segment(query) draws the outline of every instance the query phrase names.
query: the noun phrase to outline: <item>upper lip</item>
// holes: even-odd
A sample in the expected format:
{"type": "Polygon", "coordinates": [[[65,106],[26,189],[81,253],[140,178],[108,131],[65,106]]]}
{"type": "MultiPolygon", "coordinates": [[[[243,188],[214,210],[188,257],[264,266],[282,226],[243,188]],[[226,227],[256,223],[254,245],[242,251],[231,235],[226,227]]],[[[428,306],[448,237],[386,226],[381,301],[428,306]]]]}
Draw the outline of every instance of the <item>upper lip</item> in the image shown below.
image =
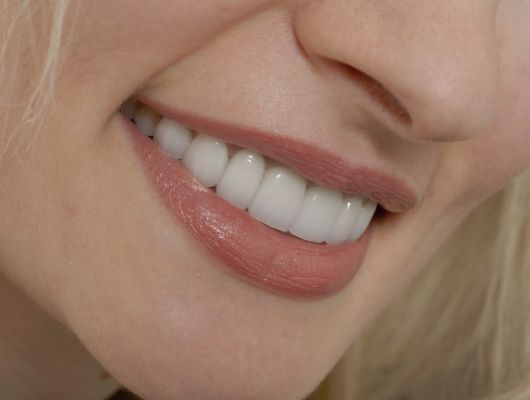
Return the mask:
{"type": "Polygon", "coordinates": [[[315,183],[348,193],[360,194],[375,201],[386,210],[392,212],[402,212],[412,208],[418,203],[418,197],[408,184],[400,179],[385,172],[374,168],[355,164],[350,160],[335,154],[315,144],[298,139],[270,133],[256,128],[239,126],[228,122],[216,120],[193,114],[167,106],[153,99],[141,96],[137,99],[160,114],[183,124],[192,130],[210,135],[232,144],[254,150],[293,169],[306,178],[315,183]]]}

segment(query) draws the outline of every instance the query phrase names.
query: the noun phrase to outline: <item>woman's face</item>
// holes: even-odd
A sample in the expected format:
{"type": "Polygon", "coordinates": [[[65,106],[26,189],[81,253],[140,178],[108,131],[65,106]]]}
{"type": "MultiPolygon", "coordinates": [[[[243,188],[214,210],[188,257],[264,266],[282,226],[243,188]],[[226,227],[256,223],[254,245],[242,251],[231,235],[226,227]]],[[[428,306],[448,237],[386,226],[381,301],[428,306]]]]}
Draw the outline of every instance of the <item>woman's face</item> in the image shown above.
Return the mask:
{"type": "MultiPolygon", "coordinates": [[[[530,0],[380,1],[159,0],[151,1],[76,1],[66,20],[66,57],[61,68],[54,102],[35,138],[13,138],[23,146],[31,139],[31,153],[8,154],[3,160],[0,226],[0,260],[4,272],[75,332],[112,375],[143,397],[159,399],[298,399],[312,391],[359,333],[422,267],[472,208],[530,165],[530,0]],[[276,162],[317,184],[330,187],[329,195],[344,190],[378,201],[386,210],[378,214],[357,244],[323,245],[282,234],[248,216],[194,183],[178,163],[161,154],[158,144],[141,136],[118,109],[133,92],[152,110],[189,127],[267,156],[268,169],[276,162]]],[[[290,196],[290,186],[276,199],[290,196]]]]}

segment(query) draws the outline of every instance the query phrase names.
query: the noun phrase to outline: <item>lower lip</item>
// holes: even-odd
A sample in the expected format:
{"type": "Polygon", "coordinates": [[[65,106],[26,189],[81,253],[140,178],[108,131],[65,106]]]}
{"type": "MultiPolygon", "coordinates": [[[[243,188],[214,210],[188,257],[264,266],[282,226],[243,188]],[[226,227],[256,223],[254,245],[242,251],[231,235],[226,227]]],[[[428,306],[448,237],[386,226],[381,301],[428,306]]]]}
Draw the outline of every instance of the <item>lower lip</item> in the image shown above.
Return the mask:
{"type": "Polygon", "coordinates": [[[368,247],[370,232],[370,227],[358,241],[339,245],[315,244],[275,230],[251,218],[247,212],[237,209],[203,186],[184,168],[159,148],[157,144],[139,132],[133,124],[124,117],[122,119],[133,147],[146,173],[161,199],[177,222],[183,225],[210,253],[239,278],[272,292],[285,295],[303,298],[319,298],[333,295],[345,287],[353,278],[361,265],[368,247]]]}

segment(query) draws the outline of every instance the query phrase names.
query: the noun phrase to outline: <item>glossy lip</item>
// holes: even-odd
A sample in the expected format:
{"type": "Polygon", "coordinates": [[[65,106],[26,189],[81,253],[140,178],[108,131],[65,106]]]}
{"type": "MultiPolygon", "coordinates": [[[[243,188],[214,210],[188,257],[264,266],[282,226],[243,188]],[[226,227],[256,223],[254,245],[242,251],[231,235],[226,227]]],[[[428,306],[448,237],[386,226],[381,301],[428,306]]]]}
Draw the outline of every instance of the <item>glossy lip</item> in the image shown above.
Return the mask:
{"type": "Polygon", "coordinates": [[[351,281],[361,265],[368,247],[371,225],[358,241],[337,245],[315,244],[275,230],[251,218],[247,212],[237,209],[203,186],[184,168],[161,149],[156,143],[139,132],[135,125],[121,115],[124,130],[146,174],[161,199],[177,223],[184,226],[190,234],[202,244],[208,253],[239,278],[272,292],[297,298],[314,299],[333,295],[342,289],[351,281]]]}
{"type": "Polygon", "coordinates": [[[412,208],[418,203],[418,198],[409,185],[399,179],[381,171],[361,165],[354,165],[351,161],[340,157],[312,143],[307,143],[300,140],[259,130],[251,127],[244,127],[195,115],[170,107],[155,100],[142,96],[138,100],[161,115],[179,122],[195,131],[211,135],[231,144],[254,150],[294,170],[312,182],[337,190],[349,193],[360,194],[375,201],[384,209],[391,212],[402,212],[412,208]]]}

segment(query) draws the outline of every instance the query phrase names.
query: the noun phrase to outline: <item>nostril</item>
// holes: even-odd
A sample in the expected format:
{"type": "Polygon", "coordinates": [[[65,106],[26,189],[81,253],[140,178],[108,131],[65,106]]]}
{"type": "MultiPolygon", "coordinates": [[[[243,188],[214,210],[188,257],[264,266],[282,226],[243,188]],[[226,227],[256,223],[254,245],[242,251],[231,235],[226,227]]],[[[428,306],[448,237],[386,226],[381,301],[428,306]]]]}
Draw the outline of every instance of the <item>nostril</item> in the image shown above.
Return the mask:
{"type": "Polygon", "coordinates": [[[377,80],[373,78],[369,75],[362,71],[346,64],[329,60],[329,62],[333,62],[338,69],[348,76],[349,80],[355,82],[361,88],[362,88],[376,106],[384,112],[392,116],[394,119],[403,124],[410,125],[412,121],[411,116],[405,107],[397,97],[386,87],[377,80]]]}
{"type": "Polygon", "coordinates": [[[406,108],[402,104],[388,89],[379,82],[363,72],[354,68],[348,67],[351,71],[350,73],[365,90],[372,100],[386,112],[393,116],[394,118],[403,123],[410,124],[412,120],[410,115],[406,108]]]}
{"type": "Polygon", "coordinates": [[[375,78],[359,69],[338,61],[328,59],[319,61],[328,65],[328,70],[334,70],[346,77],[348,82],[353,82],[369,100],[375,113],[371,115],[383,125],[390,123],[388,130],[406,139],[419,142],[445,142],[464,141],[485,131],[495,118],[498,85],[495,76],[495,65],[483,66],[478,74],[475,68],[452,68],[448,66],[438,65],[439,69],[433,69],[428,72],[413,74],[396,76],[388,82],[375,78]]]}
{"type": "Polygon", "coordinates": [[[369,102],[368,107],[364,107],[364,99],[355,99],[369,121],[393,135],[411,141],[425,141],[432,142],[464,140],[481,133],[491,124],[496,107],[496,88],[499,64],[495,22],[496,2],[488,1],[460,2],[456,8],[452,2],[414,2],[414,9],[398,6],[398,2],[315,1],[301,3],[293,17],[293,27],[297,42],[307,60],[318,69],[318,73],[333,84],[333,89],[345,99],[346,106],[352,104],[350,94],[360,91],[369,102]],[[336,79],[335,71],[340,71],[339,78],[346,76],[350,79],[336,79]]]}

